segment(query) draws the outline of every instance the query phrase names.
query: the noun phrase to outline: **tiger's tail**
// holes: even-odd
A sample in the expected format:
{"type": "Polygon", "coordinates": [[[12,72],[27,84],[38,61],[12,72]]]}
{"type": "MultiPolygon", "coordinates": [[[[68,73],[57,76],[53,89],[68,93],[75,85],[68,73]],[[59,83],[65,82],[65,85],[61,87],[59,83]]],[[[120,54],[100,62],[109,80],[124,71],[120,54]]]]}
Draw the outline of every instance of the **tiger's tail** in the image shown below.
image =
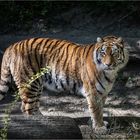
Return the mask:
{"type": "Polygon", "coordinates": [[[5,94],[8,92],[10,83],[11,83],[11,78],[10,65],[10,61],[9,50],[7,49],[3,56],[1,67],[1,71],[0,84],[0,100],[2,100],[3,99],[5,94]]]}

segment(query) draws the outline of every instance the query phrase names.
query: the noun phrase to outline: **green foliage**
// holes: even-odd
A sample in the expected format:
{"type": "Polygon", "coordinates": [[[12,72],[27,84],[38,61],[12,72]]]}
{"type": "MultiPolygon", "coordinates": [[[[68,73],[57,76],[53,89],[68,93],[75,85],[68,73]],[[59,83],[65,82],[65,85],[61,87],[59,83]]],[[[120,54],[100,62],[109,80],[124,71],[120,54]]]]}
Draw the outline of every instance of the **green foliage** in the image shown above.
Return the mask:
{"type": "MultiPolygon", "coordinates": [[[[15,93],[15,98],[14,100],[8,107],[5,111],[5,116],[4,116],[2,121],[4,126],[3,127],[0,131],[0,139],[4,140],[8,140],[7,139],[8,126],[10,121],[10,115],[15,106],[17,102],[20,98],[19,93],[17,90],[15,93]]],[[[33,82],[45,74],[49,72],[50,68],[48,67],[44,68],[41,68],[39,72],[32,76],[27,82],[28,83],[22,84],[24,85],[20,88],[23,89],[29,87],[33,82]]]]}

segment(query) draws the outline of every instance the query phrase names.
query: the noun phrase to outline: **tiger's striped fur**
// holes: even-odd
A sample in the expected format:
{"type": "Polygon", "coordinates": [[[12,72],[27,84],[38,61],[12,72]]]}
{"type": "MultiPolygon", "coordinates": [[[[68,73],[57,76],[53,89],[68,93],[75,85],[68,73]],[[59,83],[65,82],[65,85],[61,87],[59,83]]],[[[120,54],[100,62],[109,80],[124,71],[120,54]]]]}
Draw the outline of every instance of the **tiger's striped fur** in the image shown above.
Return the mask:
{"type": "Polygon", "coordinates": [[[33,38],[21,41],[14,44],[9,47],[5,52],[3,57],[1,69],[0,92],[0,99],[8,90],[8,86],[11,80],[11,75],[19,90],[20,96],[22,100],[22,111],[28,114],[32,114],[38,110],[39,106],[39,98],[41,94],[42,90],[42,85],[51,90],[58,92],[66,91],[75,94],[80,94],[86,97],[88,103],[89,109],[91,115],[91,119],[95,121],[95,130],[104,133],[106,130],[103,120],[103,105],[108,93],[111,89],[115,80],[118,70],[125,66],[128,60],[128,54],[125,48],[126,47],[123,40],[119,38],[112,36],[107,36],[102,39],[98,38],[96,44],[82,45],[77,44],[64,40],[45,38],[33,38]],[[31,76],[35,74],[40,71],[40,68],[45,68],[43,67],[50,66],[51,70],[49,73],[33,82],[30,87],[22,90],[21,86],[29,80],[31,76]]]}

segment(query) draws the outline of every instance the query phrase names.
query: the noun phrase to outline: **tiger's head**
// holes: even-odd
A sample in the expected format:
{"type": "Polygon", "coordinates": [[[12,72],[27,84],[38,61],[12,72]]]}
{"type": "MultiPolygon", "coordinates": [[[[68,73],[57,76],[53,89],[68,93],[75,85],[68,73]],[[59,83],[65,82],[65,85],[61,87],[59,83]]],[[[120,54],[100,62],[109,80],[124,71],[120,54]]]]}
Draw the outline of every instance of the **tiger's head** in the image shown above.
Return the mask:
{"type": "Polygon", "coordinates": [[[107,36],[103,38],[98,37],[97,40],[97,42],[95,46],[94,55],[94,60],[96,64],[96,65],[99,69],[106,70],[115,70],[115,71],[120,69],[124,67],[128,61],[128,53],[126,49],[126,44],[121,37],[109,36],[107,36]]]}

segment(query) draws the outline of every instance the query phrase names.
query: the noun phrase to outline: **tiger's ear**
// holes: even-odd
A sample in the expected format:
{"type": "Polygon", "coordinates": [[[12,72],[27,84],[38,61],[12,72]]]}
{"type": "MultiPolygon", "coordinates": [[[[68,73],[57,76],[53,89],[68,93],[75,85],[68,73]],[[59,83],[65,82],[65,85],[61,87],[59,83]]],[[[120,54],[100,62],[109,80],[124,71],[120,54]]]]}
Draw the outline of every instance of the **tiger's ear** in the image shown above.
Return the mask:
{"type": "Polygon", "coordinates": [[[122,37],[120,37],[115,41],[118,43],[122,43],[123,40],[122,37]]]}
{"type": "Polygon", "coordinates": [[[104,40],[100,37],[97,37],[97,41],[98,43],[102,43],[103,41],[104,40]]]}

